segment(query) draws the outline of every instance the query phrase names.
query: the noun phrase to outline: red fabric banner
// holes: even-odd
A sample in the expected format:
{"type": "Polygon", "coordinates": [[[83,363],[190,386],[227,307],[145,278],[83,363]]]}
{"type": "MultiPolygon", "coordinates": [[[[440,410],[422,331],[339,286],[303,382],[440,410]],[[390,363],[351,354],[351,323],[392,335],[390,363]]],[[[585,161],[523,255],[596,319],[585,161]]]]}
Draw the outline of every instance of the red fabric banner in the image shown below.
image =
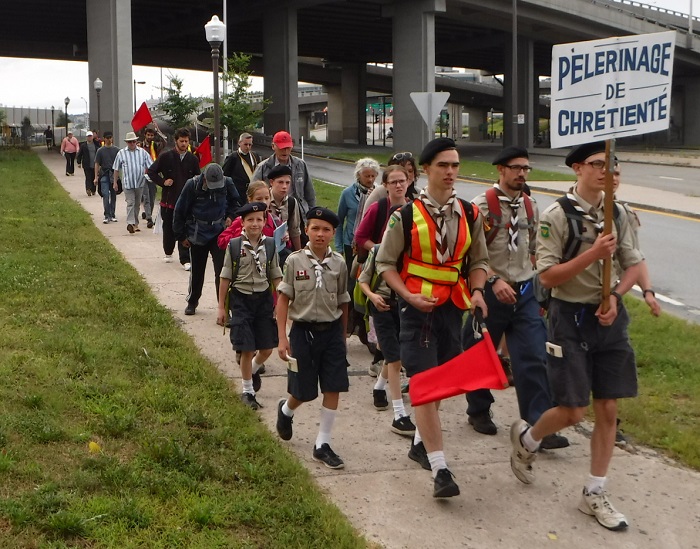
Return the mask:
{"type": "Polygon", "coordinates": [[[211,151],[210,138],[208,134],[207,136],[202,142],[195,150],[195,154],[199,157],[199,165],[201,169],[208,164],[212,162],[212,156],[211,151]]]}
{"type": "Polygon", "coordinates": [[[131,122],[132,127],[134,132],[138,132],[149,124],[153,121],[151,114],[145,102],[144,101],[136,112],[131,122]]]}

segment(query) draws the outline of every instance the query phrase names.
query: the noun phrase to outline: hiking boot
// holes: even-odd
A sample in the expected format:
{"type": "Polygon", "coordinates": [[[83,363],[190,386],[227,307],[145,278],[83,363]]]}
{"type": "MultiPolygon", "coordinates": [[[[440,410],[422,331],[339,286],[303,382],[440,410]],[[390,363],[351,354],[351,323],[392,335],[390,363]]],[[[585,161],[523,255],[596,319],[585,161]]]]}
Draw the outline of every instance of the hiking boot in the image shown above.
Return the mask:
{"type": "Polygon", "coordinates": [[[154,224],[153,220],[149,218],[148,220],[147,218],[147,228],[153,228],[154,224]]]}
{"type": "Polygon", "coordinates": [[[446,467],[438,471],[434,480],[434,488],[433,497],[438,498],[444,498],[458,496],[460,492],[458,485],[453,481],[454,475],[446,467]]]}
{"type": "Polygon", "coordinates": [[[189,316],[194,315],[195,315],[196,311],[196,306],[191,304],[188,304],[184,312],[184,314],[189,316]]]}
{"type": "Polygon", "coordinates": [[[331,469],[340,469],[344,468],[344,462],[331,448],[328,443],[323,443],[320,449],[315,447],[312,455],[314,460],[322,463],[327,467],[331,469]]]}
{"type": "Polygon", "coordinates": [[[594,516],[600,525],[610,530],[616,531],[625,529],[629,526],[626,517],[615,509],[610,502],[608,498],[608,494],[604,491],[597,493],[588,493],[584,487],[581,501],[578,508],[581,512],[590,516],[594,516]]]}
{"type": "Polygon", "coordinates": [[[281,439],[287,441],[292,438],[293,430],[292,428],[293,418],[285,415],[282,411],[283,406],[287,399],[281,399],[278,403],[278,412],[277,417],[276,428],[277,432],[281,439]]]}
{"type": "Polygon", "coordinates": [[[426,470],[431,470],[430,464],[425,447],[422,441],[417,444],[418,445],[412,443],[408,455],[409,458],[421,465],[422,468],[426,470]]]}
{"type": "Polygon", "coordinates": [[[544,436],[540,444],[540,449],[544,449],[548,450],[559,449],[569,447],[570,444],[567,438],[557,433],[544,436]]]}
{"type": "Polygon", "coordinates": [[[372,362],[368,369],[368,374],[372,377],[376,378],[381,372],[383,366],[383,362],[384,361],[380,360],[378,361],[372,362]]]}
{"type": "Polygon", "coordinates": [[[241,394],[241,400],[243,404],[249,407],[254,410],[257,410],[262,407],[257,401],[254,394],[246,393],[241,394]]]}
{"type": "Polygon", "coordinates": [[[468,422],[476,432],[486,435],[497,435],[497,427],[491,418],[491,411],[487,411],[482,413],[473,415],[468,415],[468,422]]]}
{"type": "Polygon", "coordinates": [[[257,372],[252,374],[252,376],[253,388],[256,393],[260,390],[261,386],[261,377],[259,372],[257,372]]]}
{"type": "Polygon", "coordinates": [[[414,436],[416,428],[409,416],[403,416],[392,422],[391,431],[397,434],[404,436],[414,436]]]}
{"type": "Polygon", "coordinates": [[[537,452],[530,452],[522,443],[521,436],[531,427],[528,423],[521,419],[513,423],[511,427],[510,436],[512,447],[512,452],[510,460],[512,470],[516,477],[522,482],[526,484],[530,484],[534,482],[535,476],[531,465],[535,460],[537,456],[537,452]]]}
{"type": "Polygon", "coordinates": [[[375,409],[379,411],[383,411],[388,409],[389,405],[387,397],[386,390],[380,389],[373,389],[373,401],[375,409]]]}

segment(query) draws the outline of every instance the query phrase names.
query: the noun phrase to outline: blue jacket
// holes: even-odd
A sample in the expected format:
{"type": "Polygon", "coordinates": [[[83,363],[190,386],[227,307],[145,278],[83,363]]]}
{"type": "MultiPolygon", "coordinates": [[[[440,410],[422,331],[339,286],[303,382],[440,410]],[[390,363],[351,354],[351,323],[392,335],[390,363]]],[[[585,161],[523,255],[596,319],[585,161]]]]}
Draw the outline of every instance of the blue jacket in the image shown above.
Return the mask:
{"type": "Polygon", "coordinates": [[[180,241],[187,239],[194,245],[205,245],[218,237],[225,227],[226,218],[235,219],[237,211],[241,205],[239,195],[231,178],[225,176],[225,186],[220,189],[204,189],[202,184],[203,176],[199,175],[186,181],[175,206],[173,220],[173,229],[176,239],[180,241]]]}
{"type": "Polygon", "coordinates": [[[342,192],[339,200],[338,211],[338,215],[340,223],[335,236],[335,243],[336,251],[343,253],[343,246],[351,246],[354,239],[354,234],[356,221],[359,205],[360,184],[356,181],[353,185],[345,188],[342,192]]]}

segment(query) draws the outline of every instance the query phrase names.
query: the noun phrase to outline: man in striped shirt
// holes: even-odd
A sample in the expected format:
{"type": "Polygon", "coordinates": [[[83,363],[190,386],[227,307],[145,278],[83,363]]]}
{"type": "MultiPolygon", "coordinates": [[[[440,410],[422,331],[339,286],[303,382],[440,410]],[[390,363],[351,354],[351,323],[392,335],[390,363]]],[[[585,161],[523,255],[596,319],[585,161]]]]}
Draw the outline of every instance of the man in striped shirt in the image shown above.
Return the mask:
{"type": "Polygon", "coordinates": [[[119,151],[113,165],[114,172],[115,190],[117,178],[121,177],[127,208],[127,231],[132,234],[140,231],[138,226],[139,220],[139,209],[143,192],[145,187],[145,173],[153,162],[150,156],[144,149],[137,147],[137,135],[133,132],[127,132],[125,139],[127,146],[119,151]]]}

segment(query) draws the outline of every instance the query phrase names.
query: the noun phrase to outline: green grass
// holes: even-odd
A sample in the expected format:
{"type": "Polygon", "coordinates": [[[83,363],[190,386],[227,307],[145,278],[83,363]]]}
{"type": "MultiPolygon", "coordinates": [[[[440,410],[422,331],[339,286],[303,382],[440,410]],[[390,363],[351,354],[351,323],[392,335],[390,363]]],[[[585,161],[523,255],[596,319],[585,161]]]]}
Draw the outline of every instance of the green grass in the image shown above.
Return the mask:
{"type": "Polygon", "coordinates": [[[367,545],[336,507],[329,503],[298,460],[275,440],[256,415],[238,402],[235,389],[201,354],[165,308],[158,303],[141,277],[96,229],[90,216],[72,201],[34,154],[20,151],[0,151],[0,294],[0,329],[3,339],[0,353],[0,547],[202,547],[363,547],[367,545]]]}

